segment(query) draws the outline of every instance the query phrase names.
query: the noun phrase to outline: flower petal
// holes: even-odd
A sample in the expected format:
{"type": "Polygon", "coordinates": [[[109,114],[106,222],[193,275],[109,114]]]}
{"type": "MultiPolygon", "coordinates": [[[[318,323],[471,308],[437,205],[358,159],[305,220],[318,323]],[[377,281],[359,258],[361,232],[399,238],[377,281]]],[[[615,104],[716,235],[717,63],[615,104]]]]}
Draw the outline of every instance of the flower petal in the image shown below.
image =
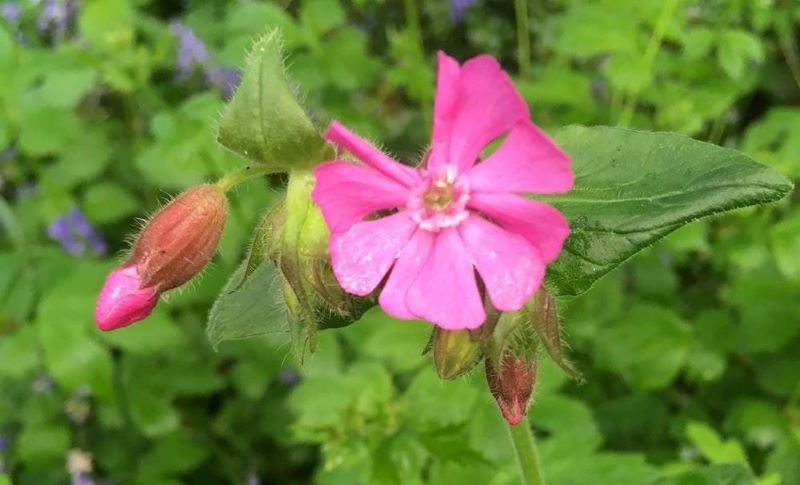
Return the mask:
{"type": "Polygon", "coordinates": [[[552,140],[528,119],[517,123],[505,141],[494,153],[468,171],[471,192],[529,192],[545,194],[564,193],[572,187],[574,179],[569,157],[560,150],[552,140]]]}
{"type": "Polygon", "coordinates": [[[369,166],[408,187],[414,184],[418,178],[416,170],[399,163],[365,140],[361,138],[337,121],[332,121],[324,135],[325,138],[350,152],[357,158],[369,166]]]}
{"type": "MultiPolygon", "coordinates": [[[[511,80],[492,56],[482,55],[471,59],[462,66],[457,83],[449,88],[457,97],[449,115],[443,111],[441,118],[445,120],[445,128],[437,129],[437,137],[442,136],[441,144],[433,147],[428,167],[437,168],[449,164],[455,165],[458,173],[463,173],[475,163],[481,151],[492,141],[510,130],[518,121],[529,118],[529,112],[526,104],[516,90],[511,80]],[[450,125],[448,134],[447,131],[447,120],[450,125]]],[[[437,85],[437,99],[440,95],[439,90],[448,88],[437,85]]]]}
{"type": "MultiPolygon", "coordinates": [[[[436,95],[434,103],[434,115],[431,147],[432,153],[447,153],[447,147],[450,137],[451,128],[454,117],[454,112],[458,99],[458,83],[460,72],[460,66],[457,61],[440,50],[437,55],[438,63],[438,68],[436,88],[436,95]]],[[[428,166],[431,167],[434,161],[429,161],[428,166]]],[[[446,163],[446,157],[442,157],[442,162],[446,163]]]]}
{"type": "Polygon", "coordinates": [[[333,161],[321,164],[314,171],[316,181],[312,194],[312,199],[320,208],[327,224],[332,232],[344,232],[368,215],[381,210],[406,206],[410,190],[393,179],[369,167],[342,161],[333,161]]]}
{"type": "Polygon", "coordinates": [[[556,209],[544,203],[528,199],[512,194],[491,194],[479,193],[470,195],[468,206],[473,209],[483,212],[508,231],[521,235],[538,248],[545,263],[553,261],[558,255],[569,233],[569,226],[565,217],[556,209]]]}
{"type": "Polygon", "coordinates": [[[503,311],[518,311],[541,285],[545,267],[538,249],[521,236],[505,230],[479,216],[473,216],[464,221],[458,228],[462,239],[475,264],[476,268],[482,279],[492,302],[497,309],[503,311]]]}
{"type": "Polygon", "coordinates": [[[409,288],[418,276],[430,253],[434,239],[433,233],[419,228],[401,251],[381,293],[379,299],[379,304],[386,313],[400,319],[413,319],[418,318],[406,307],[406,296],[409,288]]]}
{"type": "Polygon", "coordinates": [[[357,223],[344,233],[332,233],[330,240],[330,249],[333,270],[341,287],[347,292],[361,296],[367,295],[375,289],[394,262],[399,252],[405,245],[417,227],[416,223],[410,218],[406,211],[401,212],[379,219],[357,223]]]}
{"type": "Polygon", "coordinates": [[[127,326],[148,317],[158,302],[159,295],[155,288],[140,288],[142,280],[135,264],[121,268],[115,269],[109,274],[99,294],[95,309],[95,321],[98,328],[103,331],[109,331],[127,326]]]}
{"type": "Polygon", "coordinates": [[[478,328],[484,321],[486,316],[476,282],[472,261],[456,229],[447,229],[435,234],[431,252],[416,279],[409,289],[406,296],[406,305],[409,311],[418,317],[429,321],[442,328],[452,330],[478,328]]]}

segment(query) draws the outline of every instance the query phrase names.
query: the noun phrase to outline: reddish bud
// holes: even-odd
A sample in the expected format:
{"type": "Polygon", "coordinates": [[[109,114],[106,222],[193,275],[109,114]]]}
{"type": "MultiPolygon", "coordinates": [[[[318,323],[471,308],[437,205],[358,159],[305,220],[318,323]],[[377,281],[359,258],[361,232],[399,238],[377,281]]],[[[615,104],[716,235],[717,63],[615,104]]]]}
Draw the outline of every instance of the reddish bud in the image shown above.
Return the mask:
{"type": "Polygon", "coordinates": [[[486,358],[485,365],[487,380],[490,390],[498,404],[505,420],[512,425],[517,425],[524,419],[531,401],[536,378],[536,361],[517,357],[510,351],[503,354],[499,369],[496,368],[491,359],[486,358]]]}
{"type": "Polygon", "coordinates": [[[217,248],[227,216],[228,206],[224,192],[218,186],[206,184],[192,188],[182,193],[157,213],[146,226],[134,245],[133,252],[127,263],[136,265],[142,278],[142,287],[156,287],[162,292],[182,285],[194,277],[207,265],[217,248]]]}
{"type": "Polygon", "coordinates": [[[102,330],[110,330],[127,326],[148,316],[157,302],[158,296],[163,292],[182,285],[194,277],[208,264],[218,245],[227,215],[227,200],[223,191],[217,185],[201,185],[185,191],[158,212],[147,224],[135,243],[130,257],[122,267],[113,271],[107,279],[98,299],[95,315],[97,326],[102,330]]]}

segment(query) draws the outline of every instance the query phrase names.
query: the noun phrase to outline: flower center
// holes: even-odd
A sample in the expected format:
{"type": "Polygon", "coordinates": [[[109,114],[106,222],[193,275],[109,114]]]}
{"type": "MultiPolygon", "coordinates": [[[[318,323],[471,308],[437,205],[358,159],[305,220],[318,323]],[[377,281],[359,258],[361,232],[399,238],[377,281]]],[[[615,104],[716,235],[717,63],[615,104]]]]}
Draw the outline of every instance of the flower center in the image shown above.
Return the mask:
{"type": "Polygon", "coordinates": [[[431,185],[423,195],[423,200],[425,204],[430,210],[437,211],[444,211],[453,201],[455,193],[453,184],[443,180],[437,180],[431,185]]]}
{"type": "Polygon", "coordinates": [[[451,170],[444,174],[436,174],[424,173],[420,185],[412,191],[407,205],[412,217],[422,229],[437,233],[441,229],[456,226],[468,217],[466,206],[469,195],[468,187],[465,181],[457,180],[451,170]]]}

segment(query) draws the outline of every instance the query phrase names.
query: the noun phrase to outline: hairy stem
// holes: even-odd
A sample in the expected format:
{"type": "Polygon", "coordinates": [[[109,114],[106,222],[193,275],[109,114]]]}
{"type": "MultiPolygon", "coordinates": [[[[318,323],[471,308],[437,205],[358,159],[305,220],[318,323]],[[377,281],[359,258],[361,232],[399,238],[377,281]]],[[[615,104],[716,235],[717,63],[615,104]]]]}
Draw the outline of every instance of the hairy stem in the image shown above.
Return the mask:
{"type": "Polygon", "coordinates": [[[226,192],[236,185],[250,178],[276,172],[274,168],[263,165],[248,165],[240,169],[232,171],[226,174],[217,181],[216,185],[226,192]]]}
{"type": "Polygon", "coordinates": [[[527,421],[523,420],[520,424],[508,426],[520,467],[524,485],[544,485],[544,481],[542,473],[538,451],[533,433],[527,421]]]}
{"type": "Polygon", "coordinates": [[[515,0],[515,12],[517,32],[517,53],[519,73],[522,78],[528,78],[530,73],[530,33],[528,13],[528,0],[515,0]]]}

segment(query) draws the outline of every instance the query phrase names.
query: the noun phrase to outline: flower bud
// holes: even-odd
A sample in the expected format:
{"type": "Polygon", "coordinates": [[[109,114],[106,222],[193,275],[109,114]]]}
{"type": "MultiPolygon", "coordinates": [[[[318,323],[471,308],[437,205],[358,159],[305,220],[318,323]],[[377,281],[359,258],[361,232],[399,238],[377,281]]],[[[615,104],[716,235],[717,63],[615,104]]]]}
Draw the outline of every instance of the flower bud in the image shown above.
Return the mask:
{"type": "Polygon", "coordinates": [[[530,404],[536,379],[537,364],[535,359],[530,360],[518,357],[509,351],[505,351],[503,355],[498,369],[489,357],[485,360],[485,366],[488,385],[506,421],[512,425],[518,424],[524,419],[530,404]]]}
{"type": "Polygon", "coordinates": [[[332,271],[328,246],[329,232],[318,206],[313,203],[311,196],[314,180],[310,172],[294,171],[290,173],[285,204],[285,222],[282,227],[278,264],[285,281],[285,293],[287,305],[292,314],[315,328],[309,330],[340,327],[355,322],[374,302],[368,299],[355,297],[344,292],[340,287],[332,271]]]}
{"type": "Polygon", "coordinates": [[[143,287],[156,287],[162,292],[182,285],[194,277],[207,265],[217,248],[227,216],[228,208],[226,196],[217,185],[206,184],[191,188],[181,194],[156,214],[146,226],[134,245],[133,252],[127,263],[136,265],[141,276],[143,287]]]}
{"type": "Polygon", "coordinates": [[[141,279],[135,266],[127,266],[111,271],[99,295],[95,309],[95,318],[98,328],[103,331],[107,331],[123,327],[147,317],[152,311],[158,301],[158,292],[153,288],[141,288],[141,279]]]}
{"type": "Polygon", "coordinates": [[[211,259],[218,245],[227,215],[227,200],[223,191],[215,185],[201,185],[183,192],[155,215],[145,227],[135,243],[131,255],[122,267],[111,272],[100,293],[95,310],[95,317],[98,328],[105,331],[127,326],[148,316],[157,302],[159,295],[165,291],[181,286],[199,273],[211,259]]]}
{"type": "Polygon", "coordinates": [[[470,370],[478,361],[483,353],[482,343],[473,337],[469,330],[446,330],[436,326],[433,337],[433,347],[434,363],[439,377],[443,379],[455,379],[470,370]]]}

